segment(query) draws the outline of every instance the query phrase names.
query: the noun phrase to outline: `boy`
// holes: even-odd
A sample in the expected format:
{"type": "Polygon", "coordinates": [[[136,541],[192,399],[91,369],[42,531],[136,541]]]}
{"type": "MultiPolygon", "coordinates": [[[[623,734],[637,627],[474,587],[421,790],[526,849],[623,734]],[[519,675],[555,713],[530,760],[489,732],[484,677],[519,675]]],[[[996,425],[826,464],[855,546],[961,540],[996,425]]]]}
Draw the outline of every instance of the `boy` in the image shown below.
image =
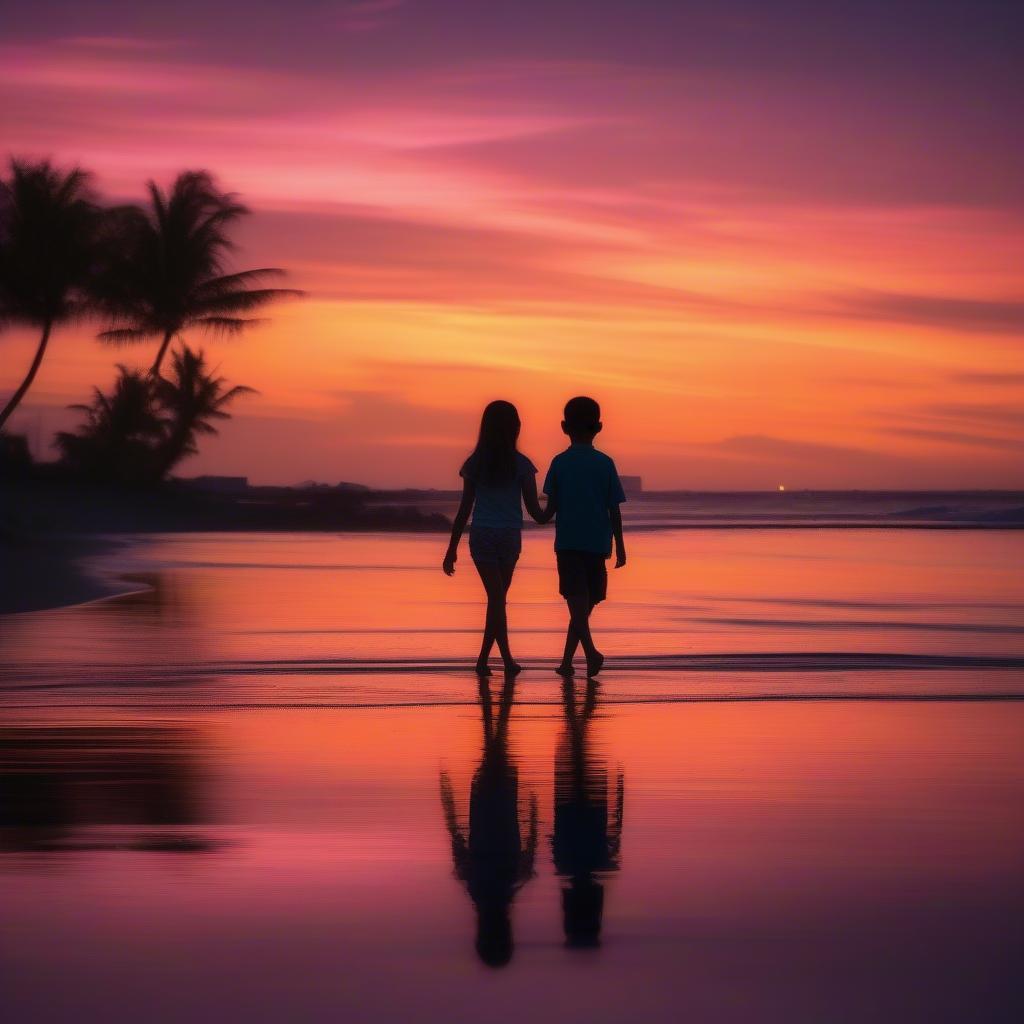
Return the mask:
{"type": "Polygon", "coordinates": [[[588,678],[600,671],[604,658],[593,642],[588,621],[593,608],[606,597],[607,575],[605,560],[610,556],[614,539],[617,569],[626,563],[620,507],[625,497],[613,460],[594,448],[593,441],[602,428],[599,403],[588,397],[575,397],[565,405],[562,430],[571,440],[571,447],[554,457],[542,488],[549,498],[547,513],[554,511],[556,523],[555,549],[559,578],[559,592],[566,600],[570,618],[562,660],[555,672],[566,677],[573,675],[572,662],[578,644],[582,646],[586,657],[588,678]]]}

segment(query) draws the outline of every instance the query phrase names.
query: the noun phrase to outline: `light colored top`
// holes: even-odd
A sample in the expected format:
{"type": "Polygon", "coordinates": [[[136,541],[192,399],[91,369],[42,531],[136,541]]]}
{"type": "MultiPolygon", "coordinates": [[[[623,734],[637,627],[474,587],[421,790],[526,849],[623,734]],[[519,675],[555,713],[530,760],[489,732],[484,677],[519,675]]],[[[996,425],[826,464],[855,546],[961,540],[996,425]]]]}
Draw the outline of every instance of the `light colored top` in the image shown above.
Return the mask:
{"type": "Polygon", "coordinates": [[[517,451],[515,476],[507,480],[495,482],[484,479],[474,455],[468,458],[460,471],[460,475],[475,484],[475,498],[471,526],[476,527],[521,529],[523,521],[522,508],[522,485],[524,479],[538,470],[527,457],[517,451]]]}
{"type": "Polygon", "coordinates": [[[573,550],[599,553],[607,557],[612,549],[612,530],[609,510],[625,501],[625,496],[613,459],[588,444],[572,444],[569,448],[554,457],[544,482],[543,491],[556,501],[555,550],[573,550]]]}

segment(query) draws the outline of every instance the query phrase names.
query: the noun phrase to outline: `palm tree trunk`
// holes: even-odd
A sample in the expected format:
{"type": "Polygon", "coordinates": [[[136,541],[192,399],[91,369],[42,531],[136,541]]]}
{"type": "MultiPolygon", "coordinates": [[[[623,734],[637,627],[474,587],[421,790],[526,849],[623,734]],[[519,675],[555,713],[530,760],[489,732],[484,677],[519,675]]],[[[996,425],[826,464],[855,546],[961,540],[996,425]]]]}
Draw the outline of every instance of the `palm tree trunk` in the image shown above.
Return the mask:
{"type": "Polygon", "coordinates": [[[51,333],[53,325],[52,321],[48,321],[43,326],[43,330],[34,359],[24,380],[0,413],[0,430],[2,430],[8,419],[15,410],[31,386],[43,359],[51,333]]]}
{"type": "Polygon", "coordinates": [[[160,368],[174,334],[173,330],[166,332],[155,360],[150,371],[151,375],[155,377],[159,375],[160,368]]]}
{"type": "Polygon", "coordinates": [[[156,454],[155,475],[157,481],[164,479],[184,456],[186,448],[192,435],[193,423],[191,417],[187,417],[183,420],[179,419],[172,427],[164,444],[158,447],[156,454]]]}

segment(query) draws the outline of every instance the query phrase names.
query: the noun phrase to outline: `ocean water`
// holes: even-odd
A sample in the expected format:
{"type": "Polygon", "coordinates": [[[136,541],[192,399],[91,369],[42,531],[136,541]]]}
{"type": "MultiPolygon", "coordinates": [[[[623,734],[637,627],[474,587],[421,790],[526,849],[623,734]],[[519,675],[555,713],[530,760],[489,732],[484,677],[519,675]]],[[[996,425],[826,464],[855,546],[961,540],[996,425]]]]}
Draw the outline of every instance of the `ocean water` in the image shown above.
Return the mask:
{"type": "MultiPolygon", "coordinates": [[[[779,491],[733,492],[670,491],[631,494],[623,508],[624,521],[632,529],[765,527],[821,527],[878,528],[909,526],[925,529],[984,528],[994,527],[1017,528],[1024,526],[1024,491],[820,491],[783,489],[779,491]]],[[[460,496],[453,492],[430,492],[415,498],[423,507],[453,516],[460,496]]]]}
{"type": "Polygon", "coordinates": [[[636,530],[594,625],[609,661],[600,683],[565,686],[552,672],[564,625],[547,533],[529,532],[510,598],[514,648],[527,670],[510,686],[497,674],[483,688],[470,671],[482,615],[479,584],[465,551],[453,580],[439,571],[445,540],[436,536],[186,535],[135,538],[94,559],[94,570],[129,582],[126,596],[78,607],[0,618],[0,980],[10,1021],[350,1020],[737,1021],[1015,1021],[1020,1019],[1019,934],[1024,902],[1024,581],[1024,532],[1005,530],[702,528],[636,530]]]}

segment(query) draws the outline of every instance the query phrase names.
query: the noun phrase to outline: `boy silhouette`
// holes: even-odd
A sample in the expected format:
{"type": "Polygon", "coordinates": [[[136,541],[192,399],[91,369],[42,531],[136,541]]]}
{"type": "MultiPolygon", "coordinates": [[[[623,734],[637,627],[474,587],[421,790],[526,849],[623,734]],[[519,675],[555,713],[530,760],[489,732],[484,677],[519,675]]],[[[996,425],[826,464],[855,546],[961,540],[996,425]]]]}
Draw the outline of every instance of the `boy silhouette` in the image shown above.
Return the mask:
{"type": "Polygon", "coordinates": [[[555,548],[559,579],[559,591],[566,601],[570,618],[562,660],[555,671],[565,677],[573,675],[573,659],[578,645],[582,645],[586,657],[588,678],[596,675],[605,660],[592,639],[589,621],[593,608],[607,596],[607,572],[605,561],[611,554],[614,539],[617,569],[627,563],[619,505],[626,500],[613,459],[594,448],[594,439],[602,428],[600,408],[595,400],[584,396],[572,398],[565,406],[562,430],[570,439],[571,445],[553,459],[542,488],[548,497],[547,515],[554,511],[556,527],[555,548]]]}

